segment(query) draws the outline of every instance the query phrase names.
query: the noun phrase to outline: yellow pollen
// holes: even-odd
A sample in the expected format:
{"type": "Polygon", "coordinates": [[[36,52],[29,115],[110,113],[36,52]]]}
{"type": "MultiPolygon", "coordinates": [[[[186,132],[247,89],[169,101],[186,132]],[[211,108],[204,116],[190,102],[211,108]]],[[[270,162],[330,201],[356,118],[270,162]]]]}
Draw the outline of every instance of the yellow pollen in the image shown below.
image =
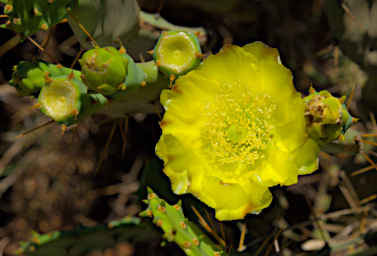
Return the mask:
{"type": "Polygon", "coordinates": [[[273,127],[271,123],[272,112],[276,109],[276,105],[272,103],[270,97],[266,95],[256,95],[247,90],[247,87],[233,84],[232,86],[222,85],[221,93],[216,96],[215,100],[207,105],[207,122],[203,128],[201,135],[202,141],[202,145],[209,158],[214,164],[227,165],[237,165],[241,162],[246,166],[251,167],[255,165],[257,161],[265,157],[265,151],[270,144],[273,134],[273,127]]]}

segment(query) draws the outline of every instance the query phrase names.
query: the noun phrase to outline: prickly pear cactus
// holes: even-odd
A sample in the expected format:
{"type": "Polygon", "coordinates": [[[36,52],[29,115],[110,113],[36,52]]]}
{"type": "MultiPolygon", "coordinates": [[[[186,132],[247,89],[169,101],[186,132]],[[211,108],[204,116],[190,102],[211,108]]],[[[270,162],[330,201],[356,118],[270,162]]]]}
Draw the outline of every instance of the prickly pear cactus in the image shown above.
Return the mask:
{"type": "Polygon", "coordinates": [[[188,256],[217,256],[224,255],[223,251],[219,248],[193,223],[186,219],[182,210],[180,203],[174,205],[170,205],[165,201],[157,196],[149,187],[148,190],[148,199],[144,202],[148,204],[148,208],[140,214],[140,216],[147,217],[152,217],[155,224],[163,230],[164,234],[164,238],[170,242],[176,242],[188,256]]]}
{"type": "Polygon", "coordinates": [[[347,130],[356,119],[354,120],[343,103],[346,97],[338,98],[331,95],[331,93],[325,90],[317,92],[312,88],[309,95],[304,98],[305,106],[305,113],[307,132],[309,136],[320,144],[324,144],[329,143],[337,139],[342,139],[342,137],[347,130]]]}
{"type": "Polygon", "coordinates": [[[158,239],[158,233],[154,231],[153,227],[147,224],[141,222],[139,218],[131,217],[126,217],[122,219],[110,222],[108,225],[100,225],[93,227],[81,227],[68,231],[59,231],[46,234],[42,234],[34,233],[31,240],[21,243],[21,247],[18,253],[23,255],[30,256],[82,256],[96,250],[102,250],[113,247],[119,243],[129,241],[133,243],[143,242],[143,241],[147,242],[154,239],[158,239]]]}
{"type": "Polygon", "coordinates": [[[8,17],[8,22],[0,26],[1,27],[13,30],[27,36],[33,34],[39,30],[45,30],[58,23],[67,17],[67,11],[72,8],[74,1],[72,0],[37,0],[33,1],[17,0],[1,0],[1,2],[5,3],[4,12],[8,17]]]}

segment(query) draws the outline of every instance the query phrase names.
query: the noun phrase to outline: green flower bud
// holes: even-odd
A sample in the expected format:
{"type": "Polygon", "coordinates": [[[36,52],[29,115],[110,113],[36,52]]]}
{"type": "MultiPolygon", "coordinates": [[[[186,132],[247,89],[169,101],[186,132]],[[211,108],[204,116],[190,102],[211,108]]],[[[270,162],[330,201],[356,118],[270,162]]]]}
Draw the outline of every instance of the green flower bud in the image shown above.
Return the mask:
{"type": "Polygon", "coordinates": [[[82,67],[82,75],[81,77],[83,81],[88,87],[89,89],[108,95],[114,94],[121,86],[125,81],[127,74],[128,60],[121,55],[114,47],[106,47],[104,48],[98,48],[92,49],[86,52],[79,61],[82,67]]]}
{"type": "Polygon", "coordinates": [[[306,129],[309,136],[320,144],[327,144],[343,136],[354,120],[343,103],[345,97],[337,98],[331,95],[331,93],[325,90],[317,92],[312,88],[310,95],[304,98],[305,106],[306,129]]]}
{"type": "Polygon", "coordinates": [[[61,123],[70,124],[75,121],[81,110],[82,104],[82,97],[86,92],[86,86],[78,79],[74,77],[73,72],[72,74],[63,76],[50,78],[46,81],[46,85],[42,89],[39,95],[38,100],[42,112],[56,121],[61,123]]]}
{"type": "Polygon", "coordinates": [[[10,80],[10,84],[15,87],[16,87],[20,94],[25,96],[26,95],[31,95],[39,91],[45,84],[44,71],[39,68],[38,64],[27,62],[22,61],[16,66],[14,66],[14,71],[12,75],[12,79],[10,80]]]}
{"type": "Polygon", "coordinates": [[[197,38],[193,33],[188,32],[172,31],[167,32],[163,32],[160,37],[154,49],[153,54],[154,59],[157,65],[162,72],[168,75],[180,75],[184,74],[197,67],[200,63],[202,55],[199,42],[197,38]]]}

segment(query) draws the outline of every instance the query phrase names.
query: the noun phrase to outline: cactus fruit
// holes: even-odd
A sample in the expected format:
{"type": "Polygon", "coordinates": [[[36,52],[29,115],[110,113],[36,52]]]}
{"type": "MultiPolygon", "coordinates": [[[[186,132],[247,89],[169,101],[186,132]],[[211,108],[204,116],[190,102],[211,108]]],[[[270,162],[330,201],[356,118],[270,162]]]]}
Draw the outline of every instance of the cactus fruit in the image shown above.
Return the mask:
{"type": "Polygon", "coordinates": [[[223,252],[193,223],[186,219],[179,203],[175,205],[169,205],[165,200],[161,199],[148,187],[148,198],[145,202],[148,204],[148,208],[140,214],[140,216],[147,217],[153,217],[153,222],[164,231],[164,238],[173,243],[173,241],[179,245],[188,256],[206,256],[223,255],[223,252]]]}
{"type": "Polygon", "coordinates": [[[331,142],[342,137],[349,127],[350,127],[354,120],[343,103],[345,97],[337,98],[331,95],[331,93],[326,90],[317,92],[313,89],[311,89],[310,95],[304,98],[305,106],[305,114],[307,134],[318,143],[321,145],[331,142]]]}
{"type": "Polygon", "coordinates": [[[75,1],[71,0],[49,0],[51,1],[43,0],[26,1],[24,0],[2,0],[1,2],[5,3],[4,13],[9,16],[7,17],[9,18],[8,22],[0,26],[4,28],[10,29],[23,34],[24,36],[28,36],[36,32],[41,29],[46,30],[50,27],[58,23],[62,20],[67,17],[67,12],[73,5],[75,1]]]}
{"type": "Polygon", "coordinates": [[[59,76],[68,75],[73,72],[74,76],[79,79],[80,73],[79,71],[67,68],[60,65],[47,64],[43,62],[34,63],[25,61],[21,61],[18,65],[14,66],[14,71],[12,75],[12,79],[10,81],[11,85],[17,88],[18,92],[22,95],[33,95],[37,93],[45,86],[47,78],[55,77],[59,76]]]}
{"type": "Polygon", "coordinates": [[[38,100],[41,107],[41,111],[45,114],[50,117],[54,120],[61,123],[67,124],[71,124],[75,120],[76,120],[81,110],[82,101],[82,97],[86,92],[86,86],[78,79],[74,77],[73,72],[69,75],[64,76],[49,78],[46,79],[46,85],[42,89],[39,95],[38,100]]]}
{"type": "Polygon", "coordinates": [[[98,48],[92,49],[84,53],[82,57],[79,61],[81,65],[82,69],[82,75],[81,77],[83,81],[88,87],[90,89],[101,93],[105,95],[111,95],[118,91],[124,84],[127,74],[128,63],[128,59],[123,57],[114,47],[105,47],[103,48],[98,48]]]}
{"type": "Polygon", "coordinates": [[[200,63],[202,55],[199,42],[197,37],[193,33],[189,32],[175,31],[170,31],[162,33],[153,51],[153,56],[155,61],[161,72],[162,72],[170,76],[172,75],[175,76],[182,75],[197,67],[200,63]]]}

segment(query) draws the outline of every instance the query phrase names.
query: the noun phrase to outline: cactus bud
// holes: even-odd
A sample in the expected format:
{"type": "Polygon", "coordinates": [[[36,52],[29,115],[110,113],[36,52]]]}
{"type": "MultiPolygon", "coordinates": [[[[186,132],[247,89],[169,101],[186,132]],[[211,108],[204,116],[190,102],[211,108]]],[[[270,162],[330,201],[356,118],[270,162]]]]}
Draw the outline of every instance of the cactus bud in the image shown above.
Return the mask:
{"type": "Polygon", "coordinates": [[[51,77],[56,77],[64,75],[68,75],[72,73],[78,80],[80,76],[79,71],[60,66],[59,65],[47,64],[43,62],[34,63],[23,61],[21,61],[18,65],[14,67],[14,71],[12,75],[12,79],[10,80],[10,84],[15,87],[21,95],[32,95],[37,93],[44,87],[51,77]]]}
{"type": "Polygon", "coordinates": [[[344,99],[342,98],[337,98],[331,95],[331,93],[326,90],[318,92],[312,89],[311,94],[304,98],[305,106],[306,129],[309,136],[320,144],[330,143],[340,137],[345,133],[352,123],[352,117],[343,103],[344,99]]]}
{"type": "Polygon", "coordinates": [[[26,95],[31,95],[39,91],[45,84],[44,73],[38,66],[38,65],[33,63],[21,61],[17,66],[14,66],[14,71],[12,75],[12,79],[10,80],[10,84],[15,87],[16,87],[20,94],[25,96],[26,95]]]}
{"type": "Polygon", "coordinates": [[[128,59],[123,57],[114,47],[106,47],[104,48],[98,48],[92,49],[86,52],[79,61],[82,67],[82,75],[81,77],[83,81],[88,87],[90,89],[102,93],[106,95],[111,95],[118,91],[120,85],[124,83],[127,75],[128,59]]]}
{"type": "Polygon", "coordinates": [[[175,76],[184,74],[197,67],[199,64],[202,56],[199,42],[197,38],[194,34],[189,32],[170,31],[168,32],[163,32],[160,37],[154,49],[153,54],[154,59],[157,65],[162,72],[168,75],[173,75],[175,76]]]}
{"type": "Polygon", "coordinates": [[[78,114],[80,113],[82,102],[81,98],[84,93],[86,93],[86,88],[84,84],[78,79],[73,76],[65,75],[67,76],[54,77],[43,87],[39,95],[38,101],[41,107],[41,111],[45,114],[50,117],[54,120],[61,123],[70,124],[76,119],[78,114]]]}

